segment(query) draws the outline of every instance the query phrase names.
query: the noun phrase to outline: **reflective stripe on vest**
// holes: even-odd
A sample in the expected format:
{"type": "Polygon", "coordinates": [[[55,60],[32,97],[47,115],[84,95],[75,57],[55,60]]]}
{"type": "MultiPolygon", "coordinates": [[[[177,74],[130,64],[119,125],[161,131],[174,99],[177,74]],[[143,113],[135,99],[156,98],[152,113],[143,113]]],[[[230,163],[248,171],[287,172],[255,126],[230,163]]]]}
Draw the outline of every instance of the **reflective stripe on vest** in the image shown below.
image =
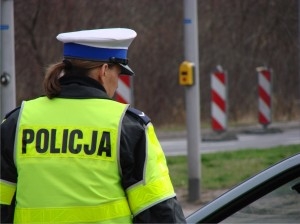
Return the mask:
{"type": "Polygon", "coordinates": [[[147,150],[147,154],[145,164],[144,173],[144,177],[143,181],[131,187],[126,190],[130,207],[133,214],[135,216],[146,209],[160,202],[173,197],[176,196],[169,175],[169,173],[164,154],[160,144],[156,136],[153,125],[150,122],[146,128],[147,150]]]}
{"type": "Polygon", "coordinates": [[[129,223],[132,221],[128,215],[130,212],[126,199],[125,199],[96,206],[75,207],[69,208],[30,208],[16,208],[16,213],[14,221],[16,223],[58,223],[65,222],[78,223],[97,222],[101,222],[111,220],[114,224],[118,218],[123,218],[121,219],[123,223],[129,223]],[[123,217],[127,217],[125,220],[123,217]]]}
{"type": "Polygon", "coordinates": [[[1,180],[0,181],[0,204],[10,205],[16,189],[16,184],[7,181],[1,180]]]}
{"type": "Polygon", "coordinates": [[[63,222],[82,222],[101,221],[115,217],[121,222],[127,222],[132,218],[125,193],[120,183],[120,175],[118,159],[121,122],[128,105],[109,100],[89,99],[65,99],[57,98],[49,100],[44,97],[22,103],[16,136],[15,161],[18,173],[16,200],[15,220],[22,222],[50,222],[54,223],[63,222]]]}

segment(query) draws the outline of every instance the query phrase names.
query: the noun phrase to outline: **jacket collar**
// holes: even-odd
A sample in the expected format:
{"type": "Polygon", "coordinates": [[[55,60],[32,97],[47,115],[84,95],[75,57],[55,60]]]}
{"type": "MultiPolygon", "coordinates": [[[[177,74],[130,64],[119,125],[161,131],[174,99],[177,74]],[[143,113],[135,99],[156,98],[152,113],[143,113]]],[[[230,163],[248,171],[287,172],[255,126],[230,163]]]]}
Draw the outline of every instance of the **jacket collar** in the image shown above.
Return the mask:
{"type": "Polygon", "coordinates": [[[103,86],[95,80],[89,77],[85,76],[77,76],[71,75],[73,76],[64,76],[59,79],[59,81],[62,87],[61,92],[58,97],[63,98],[98,98],[111,99],[106,93],[106,92],[103,86]]]}

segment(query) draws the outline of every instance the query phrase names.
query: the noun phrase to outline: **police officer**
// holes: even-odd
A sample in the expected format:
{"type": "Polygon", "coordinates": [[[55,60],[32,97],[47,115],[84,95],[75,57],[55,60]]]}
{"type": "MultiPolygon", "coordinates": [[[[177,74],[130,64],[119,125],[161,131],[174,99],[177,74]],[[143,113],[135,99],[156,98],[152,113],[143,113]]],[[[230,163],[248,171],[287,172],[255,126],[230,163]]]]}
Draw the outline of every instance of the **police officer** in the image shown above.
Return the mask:
{"type": "Polygon", "coordinates": [[[7,115],[1,125],[1,222],[30,223],[119,223],[184,223],[185,219],[180,205],[177,200],[169,175],[164,154],[157,138],[151,121],[144,113],[129,106],[112,100],[114,93],[117,88],[119,75],[134,75],[128,64],[127,53],[129,45],[136,36],[136,32],[130,29],[118,28],[90,30],[58,34],[57,39],[64,43],[64,61],[52,65],[47,69],[44,82],[45,96],[23,102],[21,106],[7,115]]]}

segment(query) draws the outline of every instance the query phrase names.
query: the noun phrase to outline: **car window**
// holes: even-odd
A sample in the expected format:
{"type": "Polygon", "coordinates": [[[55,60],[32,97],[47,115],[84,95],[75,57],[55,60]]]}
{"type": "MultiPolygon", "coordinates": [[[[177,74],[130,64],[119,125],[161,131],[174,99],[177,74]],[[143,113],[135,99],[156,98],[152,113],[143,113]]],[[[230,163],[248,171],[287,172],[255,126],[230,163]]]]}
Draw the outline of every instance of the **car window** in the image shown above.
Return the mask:
{"type": "Polygon", "coordinates": [[[300,178],[292,180],[253,202],[240,210],[221,222],[222,223],[298,223],[300,220],[300,178]]]}

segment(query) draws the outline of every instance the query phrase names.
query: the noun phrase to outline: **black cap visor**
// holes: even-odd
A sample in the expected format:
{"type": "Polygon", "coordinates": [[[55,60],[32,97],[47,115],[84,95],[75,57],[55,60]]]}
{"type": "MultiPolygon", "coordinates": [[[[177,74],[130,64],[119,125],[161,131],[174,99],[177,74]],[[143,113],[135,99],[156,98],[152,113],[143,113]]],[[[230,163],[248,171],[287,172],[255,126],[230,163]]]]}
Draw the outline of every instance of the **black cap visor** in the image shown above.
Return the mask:
{"type": "Polygon", "coordinates": [[[119,64],[121,67],[121,71],[120,75],[126,75],[133,76],[134,74],[134,73],[131,68],[127,65],[126,65],[119,63],[119,64]]]}

